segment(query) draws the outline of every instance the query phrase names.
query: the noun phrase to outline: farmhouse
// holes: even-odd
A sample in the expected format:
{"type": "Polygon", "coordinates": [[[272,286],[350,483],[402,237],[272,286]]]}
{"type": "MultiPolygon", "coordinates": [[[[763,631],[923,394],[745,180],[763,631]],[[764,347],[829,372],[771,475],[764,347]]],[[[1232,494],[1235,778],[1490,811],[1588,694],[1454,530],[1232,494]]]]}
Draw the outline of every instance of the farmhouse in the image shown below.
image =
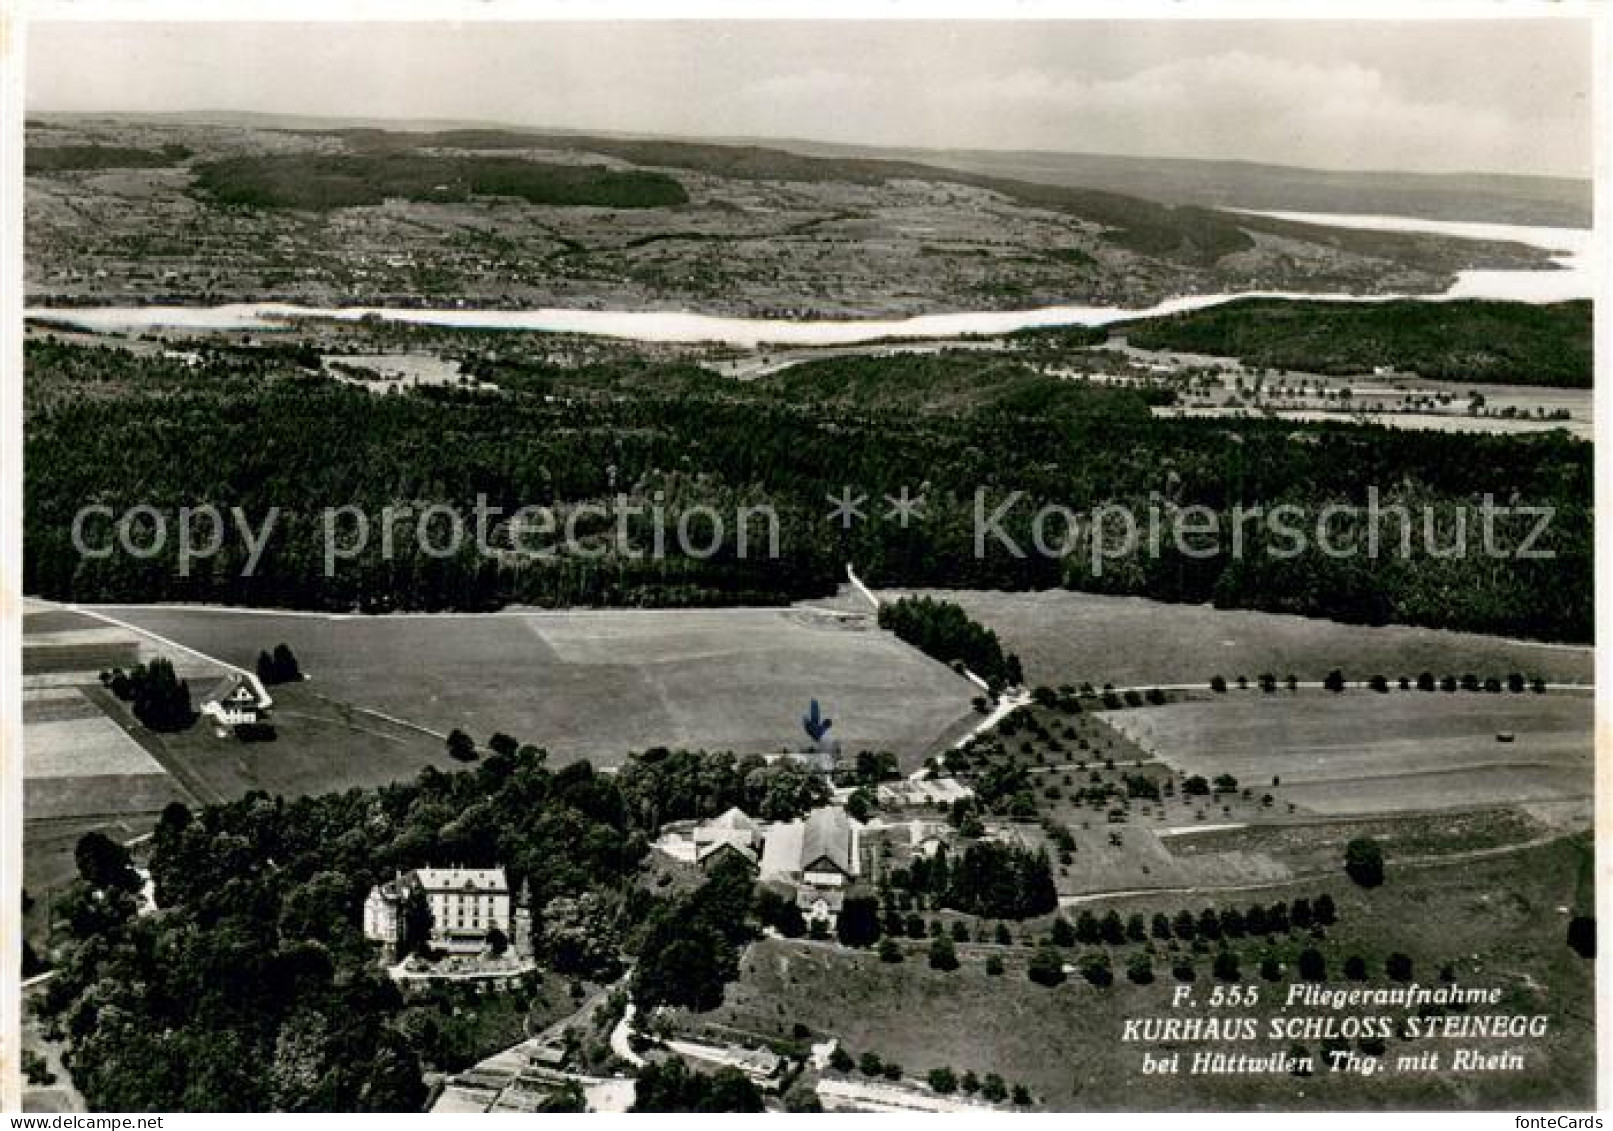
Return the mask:
{"type": "Polygon", "coordinates": [[[720,858],[733,857],[740,859],[753,869],[759,867],[762,836],[759,824],[738,808],[734,807],[715,818],[696,826],[691,835],[695,861],[703,868],[708,868],[720,858]]]}
{"type": "Polygon", "coordinates": [[[202,714],[215,720],[219,725],[228,727],[259,724],[266,718],[272,701],[253,678],[242,673],[236,673],[222,679],[203,701],[200,708],[202,714]]]}
{"type": "Polygon", "coordinates": [[[365,937],[395,947],[402,941],[405,925],[404,906],[418,892],[432,915],[429,942],[433,948],[460,953],[481,952],[494,929],[513,942],[516,925],[509,886],[503,869],[421,868],[371,889],[364,908],[365,937]]]}

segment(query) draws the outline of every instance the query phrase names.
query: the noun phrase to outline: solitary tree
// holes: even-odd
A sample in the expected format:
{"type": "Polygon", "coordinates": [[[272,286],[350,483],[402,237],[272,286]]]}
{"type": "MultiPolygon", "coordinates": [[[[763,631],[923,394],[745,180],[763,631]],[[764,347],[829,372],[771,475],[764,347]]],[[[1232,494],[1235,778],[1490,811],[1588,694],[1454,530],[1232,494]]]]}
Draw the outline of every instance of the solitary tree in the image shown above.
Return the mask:
{"type": "Polygon", "coordinates": [[[295,682],[303,678],[298,661],[287,644],[281,643],[275,646],[272,658],[277,683],[295,682]]]}
{"type": "Polygon", "coordinates": [[[836,924],[837,937],[843,945],[854,947],[867,947],[877,941],[880,935],[878,903],[875,897],[868,895],[858,896],[849,896],[844,900],[836,924]]]}
{"type": "Polygon", "coordinates": [[[1044,945],[1038,949],[1029,962],[1027,969],[1027,975],[1031,981],[1044,986],[1056,986],[1065,980],[1062,954],[1054,947],[1044,945]]]}
{"type": "Polygon", "coordinates": [[[1577,915],[1570,920],[1567,933],[1567,944],[1583,958],[1594,959],[1596,952],[1596,923],[1594,917],[1577,915]]]}
{"type": "Polygon", "coordinates": [[[74,851],[75,864],[82,879],[93,888],[100,890],[119,890],[132,893],[140,889],[141,881],[131,862],[131,858],[127,848],[98,831],[92,831],[80,837],[74,851]]]}
{"type": "Polygon", "coordinates": [[[1091,984],[1098,987],[1107,987],[1113,983],[1112,967],[1108,952],[1099,950],[1083,954],[1079,962],[1078,968],[1083,978],[1091,984]]]}
{"type": "Polygon", "coordinates": [[[448,755],[458,761],[465,762],[474,761],[477,757],[476,747],[473,739],[463,731],[456,728],[449,733],[446,742],[448,755]]]}
{"type": "Polygon", "coordinates": [[[1345,871],[1356,883],[1365,888],[1379,887],[1384,882],[1384,862],[1381,848],[1376,840],[1370,837],[1356,837],[1347,844],[1345,855],[1345,871]]]}
{"type": "Polygon", "coordinates": [[[1322,953],[1313,946],[1302,951],[1298,958],[1298,970],[1302,979],[1309,982],[1322,982],[1327,980],[1327,969],[1326,960],[1322,953]]]}

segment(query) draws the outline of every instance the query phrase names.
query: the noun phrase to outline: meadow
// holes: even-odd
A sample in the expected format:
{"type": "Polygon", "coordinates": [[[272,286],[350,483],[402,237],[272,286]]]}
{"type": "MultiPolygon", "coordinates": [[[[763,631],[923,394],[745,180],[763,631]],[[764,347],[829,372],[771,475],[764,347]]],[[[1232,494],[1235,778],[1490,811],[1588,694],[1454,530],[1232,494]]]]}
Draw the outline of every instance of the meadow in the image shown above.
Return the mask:
{"type": "MultiPolygon", "coordinates": [[[[1569,911],[1584,908],[1591,865],[1588,839],[1570,838],[1500,857],[1407,872],[1368,892],[1342,878],[1261,891],[1260,902],[1330,893],[1338,904],[1338,922],[1316,939],[1303,932],[1236,944],[1243,953],[1243,985],[1259,987],[1259,1005],[1225,1012],[1263,1017],[1280,1013],[1299,949],[1316,946],[1336,976],[1346,956],[1359,955],[1369,964],[1368,986],[1384,986],[1383,959],[1397,949],[1412,958],[1413,975],[1428,985],[1447,962],[1460,985],[1500,987],[1504,997],[1494,1012],[1548,1015],[1547,1036],[1516,1043],[1526,1060],[1520,1072],[1382,1072],[1365,1088],[1357,1077],[1324,1070],[1302,1080],[1287,1074],[1208,1076],[1142,1074],[1141,1052],[1216,1050],[1257,1054],[1285,1051],[1287,1043],[1173,1045],[1122,1042],[1124,1020],[1172,1013],[1168,945],[1154,942],[1156,981],[1136,986],[1124,977],[1126,957],[1138,944],[1109,947],[1117,971],[1114,985],[1096,989],[1075,976],[1056,989],[1035,985],[1024,974],[1031,948],[961,945],[962,968],[949,974],[930,969],[917,951],[900,963],[884,963],[872,951],[852,952],[770,938],[751,945],[722,1006],[697,1020],[738,1033],[785,1039],[798,1022],[822,1038],[837,1035],[854,1057],[872,1051],[918,1080],[934,1066],[999,1072],[1009,1083],[1025,1082],[1040,1105],[1056,1110],[1357,1109],[1564,1109],[1591,1102],[1594,1073],[1592,965],[1569,949],[1564,940],[1569,911]],[[1252,971],[1263,952],[1283,963],[1283,979],[1266,983],[1252,971]],[[1003,975],[986,974],[985,962],[993,953],[1005,962],[1003,975]]],[[[1121,914],[1248,905],[1255,896],[1201,894],[1114,901],[1121,914]]],[[[1198,955],[1196,999],[1209,995],[1208,955],[1198,955]]],[[[1426,1047],[1391,1038],[1388,1057],[1426,1047]]],[[[1451,1044],[1437,1041],[1448,1065],[1451,1044]]],[[[1495,1042],[1478,1042],[1485,1052],[1502,1047],[1495,1042]]]]}
{"type": "Polygon", "coordinates": [[[366,617],[326,617],[190,607],[106,608],[106,613],[230,663],[250,667],[259,651],[286,642],[298,657],[310,692],[360,711],[442,734],[459,727],[481,743],[497,731],[548,749],[555,763],[587,758],[613,765],[631,751],[660,746],[772,753],[799,748],[807,741],[798,720],[812,698],[818,699],[844,749],[891,749],[912,766],[972,718],[973,685],[859,618],[843,618],[801,609],[593,611],[366,617]]]}
{"type": "Polygon", "coordinates": [[[1483,635],[1403,626],[1364,626],[1306,617],[1056,590],[1021,592],[931,590],[930,594],[958,603],[977,620],[997,632],[1005,647],[1021,656],[1029,682],[1053,685],[1068,682],[1114,683],[1117,687],[1180,684],[1204,686],[1218,673],[1231,683],[1240,673],[1253,681],[1263,672],[1317,682],[1336,667],[1354,681],[1380,673],[1391,679],[1428,670],[1436,675],[1474,673],[1483,678],[1517,671],[1555,683],[1590,683],[1595,668],[1590,647],[1550,645],[1483,635]]]}
{"type": "Polygon", "coordinates": [[[1382,694],[1353,689],[1337,695],[1323,691],[1230,693],[1226,696],[1111,713],[1109,723],[1183,774],[1230,775],[1258,790],[1280,778],[1282,798],[1312,812],[1339,814],[1464,807],[1589,797],[1593,787],[1593,703],[1589,696],[1567,693],[1533,694],[1395,691],[1382,694]]]}

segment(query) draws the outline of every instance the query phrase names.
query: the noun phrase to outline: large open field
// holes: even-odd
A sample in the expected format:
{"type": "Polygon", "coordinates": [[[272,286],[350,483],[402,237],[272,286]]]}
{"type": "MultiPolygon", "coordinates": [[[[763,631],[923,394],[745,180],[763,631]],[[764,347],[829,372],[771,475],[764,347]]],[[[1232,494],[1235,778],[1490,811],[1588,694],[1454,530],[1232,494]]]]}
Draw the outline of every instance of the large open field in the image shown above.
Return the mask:
{"type": "Polygon", "coordinates": [[[250,667],[259,651],[285,641],[293,649],[309,679],[305,689],[358,709],[376,712],[443,733],[458,726],[480,741],[499,730],[547,748],[557,761],[588,757],[611,763],[636,750],[661,745],[772,753],[804,743],[798,719],[812,697],[820,701],[845,749],[894,749],[910,764],[970,717],[974,686],[859,618],[841,618],[805,610],[591,611],[450,616],[330,617],[212,609],[139,607],[105,609],[105,613],[231,663],[250,667]]]}
{"type": "MultiPolygon", "coordinates": [[[[949,974],[930,970],[919,953],[898,964],[810,943],[765,940],[752,945],[722,1007],[700,1019],[739,1032],[780,1038],[799,1022],[819,1035],[837,1035],[854,1055],[872,1051],[916,1077],[941,1064],[1025,1083],[1041,1105],[1054,1109],[1570,1109],[1591,1102],[1594,1070],[1592,967],[1563,942],[1569,911],[1588,906],[1589,840],[1570,838],[1508,855],[1404,872],[1379,889],[1364,892],[1341,878],[1260,892],[1262,902],[1329,892],[1338,903],[1338,922],[1315,939],[1305,932],[1233,944],[1243,957],[1244,985],[1258,987],[1259,1004],[1214,1012],[1264,1020],[1282,1013],[1298,950],[1316,945],[1336,977],[1345,957],[1360,955],[1371,972],[1365,986],[1384,986],[1383,960],[1396,949],[1412,958],[1414,976],[1429,985],[1446,962],[1459,985],[1501,989],[1500,1004],[1469,1011],[1547,1016],[1546,1036],[1516,1040],[1387,1040],[1388,1057],[1435,1047],[1443,1057],[1439,1070],[1421,1072],[1386,1070],[1363,1088],[1360,1079],[1324,1070],[1302,1080],[1289,1075],[1143,1075],[1141,1053],[1216,1051],[1268,1054],[1287,1050],[1289,1041],[1130,1043],[1121,1040],[1127,1019],[1172,1015],[1169,952],[1183,943],[1109,946],[1118,977],[1113,987],[1097,989],[1076,978],[1052,990],[1033,984],[1024,976],[1028,947],[961,946],[962,969],[949,974]],[[1450,1057],[1456,1048],[1521,1052],[1522,1071],[1453,1072],[1450,1057]],[[1121,974],[1130,952],[1153,947],[1157,981],[1135,986],[1121,974]],[[1251,970],[1264,952],[1285,965],[1279,981],[1260,981],[1251,970]],[[1005,959],[1003,976],[985,974],[985,958],[993,952],[1005,959]]],[[[1254,897],[1162,896],[1116,903],[1121,914],[1249,904],[1254,897]]],[[[1207,956],[1199,955],[1195,996],[1208,997],[1207,956]]],[[[1355,1007],[1335,1016],[1385,1013],[1398,1019],[1408,1011],[1355,1007]]],[[[1320,1057],[1320,1044],[1312,1039],[1307,1052],[1320,1057]]],[[[1292,1016],[1330,1012],[1294,1008],[1292,1016]]]]}
{"type": "Polygon", "coordinates": [[[1515,670],[1556,683],[1590,683],[1595,668],[1589,647],[1535,644],[1473,634],[1399,626],[1367,627],[1296,616],[1163,603],[1137,598],[1104,596],[1055,590],[1040,592],[932,591],[932,595],[956,602],[1001,637],[1005,647],[1020,654],[1029,680],[1036,683],[1111,682],[1117,686],[1180,683],[1203,685],[1216,673],[1231,681],[1241,673],[1253,680],[1264,671],[1315,681],[1338,667],[1350,678],[1415,676],[1421,671],[1503,677],[1515,670]]]}
{"type": "Polygon", "coordinates": [[[1227,696],[1110,713],[1106,721],[1184,774],[1231,774],[1258,790],[1280,777],[1283,798],[1311,811],[1334,814],[1474,806],[1590,797],[1593,789],[1593,704],[1590,697],[1571,693],[1513,694],[1394,692],[1383,694],[1355,690],[1337,695],[1324,692],[1231,693],[1227,696]]]}

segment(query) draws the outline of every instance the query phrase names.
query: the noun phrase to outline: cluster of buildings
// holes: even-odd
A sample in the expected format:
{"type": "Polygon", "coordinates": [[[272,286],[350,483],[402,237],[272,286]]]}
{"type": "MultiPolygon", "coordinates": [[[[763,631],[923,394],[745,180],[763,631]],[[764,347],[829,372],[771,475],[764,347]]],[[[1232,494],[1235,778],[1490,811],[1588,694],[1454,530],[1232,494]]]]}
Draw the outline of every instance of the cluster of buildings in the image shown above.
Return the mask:
{"type": "Polygon", "coordinates": [[[707,869],[724,858],[736,859],[757,873],[758,881],[792,889],[804,919],[833,929],[847,890],[862,874],[862,825],[837,806],[825,806],[796,821],[767,823],[754,820],[737,807],[691,828],[686,835],[662,845],[668,851],[707,869]]]}
{"type": "Polygon", "coordinates": [[[395,958],[404,943],[409,926],[410,903],[417,899],[431,917],[427,943],[432,949],[460,955],[478,954],[489,948],[498,933],[513,952],[526,953],[531,947],[530,913],[513,898],[504,868],[445,868],[414,869],[372,888],[364,904],[363,920],[365,937],[380,944],[395,958]]]}

